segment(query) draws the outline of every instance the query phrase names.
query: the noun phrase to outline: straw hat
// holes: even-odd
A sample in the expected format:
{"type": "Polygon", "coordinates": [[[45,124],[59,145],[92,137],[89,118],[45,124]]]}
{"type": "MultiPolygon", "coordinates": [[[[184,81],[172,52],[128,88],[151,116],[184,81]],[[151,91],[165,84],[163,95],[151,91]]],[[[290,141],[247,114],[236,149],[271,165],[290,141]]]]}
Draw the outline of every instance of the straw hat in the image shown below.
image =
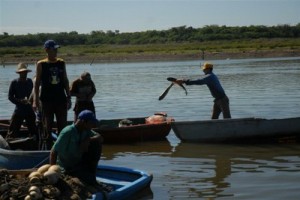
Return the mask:
{"type": "Polygon", "coordinates": [[[33,70],[28,69],[26,64],[24,63],[19,63],[17,67],[16,73],[26,72],[30,72],[33,70]]]}
{"type": "Polygon", "coordinates": [[[204,70],[207,69],[213,69],[213,64],[206,62],[206,64],[205,62],[203,66],[200,67],[204,70]]]}

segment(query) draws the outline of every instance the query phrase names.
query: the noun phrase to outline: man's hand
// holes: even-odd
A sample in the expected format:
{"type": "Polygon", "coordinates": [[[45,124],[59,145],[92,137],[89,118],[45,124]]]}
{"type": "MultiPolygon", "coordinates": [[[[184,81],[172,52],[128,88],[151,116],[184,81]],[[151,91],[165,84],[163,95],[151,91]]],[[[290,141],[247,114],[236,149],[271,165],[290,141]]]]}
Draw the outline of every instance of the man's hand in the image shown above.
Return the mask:
{"type": "Polygon", "coordinates": [[[70,110],[72,106],[72,103],[71,98],[67,98],[67,109],[70,110]]]}
{"type": "Polygon", "coordinates": [[[87,138],[81,142],[80,147],[80,151],[83,152],[83,153],[88,151],[88,149],[90,142],[90,138],[89,137],[87,138]]]}
{"type": "Polygon", "coordinates": [[[25,104],[25,105],[30,103],[26,97],[25,99],[21,99],[20,102],[20,103],[25,104]]]}
{"type": "Polygon", "coordinates": [[[35,112],[37,112],[39,107],[39,101],[33,100],[32,107],[35,112]]]}
{"type": "Polygon", "coordinates": [[[180,85],[181,84],[185,84],[186,83],[186,79],[177,79],[175,82],[180,85]]]}

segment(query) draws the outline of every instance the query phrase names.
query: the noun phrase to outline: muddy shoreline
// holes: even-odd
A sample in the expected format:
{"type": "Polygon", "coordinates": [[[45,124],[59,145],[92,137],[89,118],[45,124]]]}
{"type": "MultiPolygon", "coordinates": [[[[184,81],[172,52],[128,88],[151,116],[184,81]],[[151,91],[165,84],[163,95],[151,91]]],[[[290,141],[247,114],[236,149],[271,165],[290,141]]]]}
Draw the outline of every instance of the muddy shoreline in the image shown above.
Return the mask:
{"type": "MultiPolygon", "coordinates": [[[[134,54],[116,55],[112,54],[108,55],[107,54],[87,55],[57,55],[64,59],[68,63],[82,63],[91,65],[95,63],[101,63],[124,62],[143,62],[160,61],[195,60],[212,60],[235,59],[260,58],[288,57],[300,57],[300,50],[296,49],[294,50],[256,50],[237,52],[208,52],[193,54],[186,53],[178,54],[140,54],[138,53],[134,54]]],[[[23,56],[25,57],[13,57],[5,58],[1,60],[1,65],[6,66],[4,65],[11,64],[16,64],[20,62],[25,62],[29,64],[34,64],[38,60],[44,57],[23,56]]]]}

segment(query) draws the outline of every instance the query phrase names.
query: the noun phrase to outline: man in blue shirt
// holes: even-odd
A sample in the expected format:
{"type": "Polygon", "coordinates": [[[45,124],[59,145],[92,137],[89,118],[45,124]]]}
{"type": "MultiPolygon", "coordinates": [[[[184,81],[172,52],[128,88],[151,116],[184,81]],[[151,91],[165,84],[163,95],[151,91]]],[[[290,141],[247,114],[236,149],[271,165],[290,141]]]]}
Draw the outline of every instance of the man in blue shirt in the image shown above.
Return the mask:
{"type": "Polygon", "coordinates": [[[230,110],[229,105],[229,100],[225,93],[225,92],[218,78],[213,72],[213,64],[209,63],[203,63],[205,64],[201,67],[205,75],[204,77],[199,79],[194,80],[186,79],[188,80],[182,79],[178,79],[176,82],[179,84],[185,83],[187,85],[207,85],[211,93],[211,94],[214,98],[214,102],[212,114],[211,119],[218,119],[221,112],[223,113],[223,118],[231,118],[230,110]]]}

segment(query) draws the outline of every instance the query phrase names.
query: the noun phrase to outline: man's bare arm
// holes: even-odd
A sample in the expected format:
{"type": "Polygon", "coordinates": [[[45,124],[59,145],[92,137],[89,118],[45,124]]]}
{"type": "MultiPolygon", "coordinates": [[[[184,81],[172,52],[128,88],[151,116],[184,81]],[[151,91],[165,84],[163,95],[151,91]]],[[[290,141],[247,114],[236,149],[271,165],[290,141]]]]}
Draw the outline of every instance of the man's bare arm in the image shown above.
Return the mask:
{"type": "Polygon", "coordinates": [[[36,77],[35,81],[34,88],[33,103],[32,106],[35,111],[37,111],[39,106],[39,98],[41,79],[42,68],[41,63],[37,63],[36,68],[36,77]]]}

